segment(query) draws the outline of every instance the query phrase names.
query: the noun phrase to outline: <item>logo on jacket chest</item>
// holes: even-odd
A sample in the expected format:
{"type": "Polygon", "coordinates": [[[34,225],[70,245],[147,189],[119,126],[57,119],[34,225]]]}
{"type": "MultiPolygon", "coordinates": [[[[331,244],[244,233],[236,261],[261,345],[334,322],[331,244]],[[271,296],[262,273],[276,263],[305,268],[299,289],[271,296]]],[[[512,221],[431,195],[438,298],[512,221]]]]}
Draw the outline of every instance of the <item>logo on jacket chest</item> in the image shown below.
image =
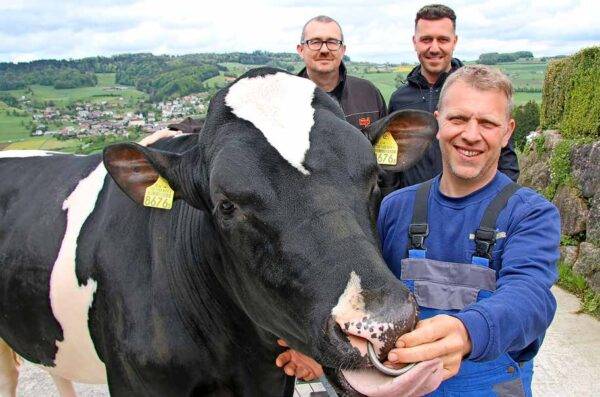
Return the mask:
{"type": "Polygon", "coordinates": [[[365,116],[367,117],[360,117],[358,121],[359,126],[362,128],[368,127],[371,123],[371,121],[372,121],[370,116],[365,116]]]}

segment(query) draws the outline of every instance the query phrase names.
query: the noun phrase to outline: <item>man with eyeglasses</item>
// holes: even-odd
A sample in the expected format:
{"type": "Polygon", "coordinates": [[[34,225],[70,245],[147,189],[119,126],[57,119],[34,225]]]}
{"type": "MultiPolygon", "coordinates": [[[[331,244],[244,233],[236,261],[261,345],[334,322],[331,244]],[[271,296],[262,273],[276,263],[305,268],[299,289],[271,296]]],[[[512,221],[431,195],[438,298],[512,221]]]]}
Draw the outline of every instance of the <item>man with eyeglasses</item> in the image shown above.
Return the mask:
{"type": "Polygon", "coordinates": [[[349,123],[360,129],[364,129],[374,122],[387,114],[385,102],[379,90],[369,81],[352,76],[347,75],[343,59],[346,49],[340,25],[330,17],[321,15],[311,19],[304,25],[301,37],[301,42],[297,46],[297,52],[303,60],[306,66],[299,72],[299,76],[308,78],[325,91],[340,104],[349,123]]]}

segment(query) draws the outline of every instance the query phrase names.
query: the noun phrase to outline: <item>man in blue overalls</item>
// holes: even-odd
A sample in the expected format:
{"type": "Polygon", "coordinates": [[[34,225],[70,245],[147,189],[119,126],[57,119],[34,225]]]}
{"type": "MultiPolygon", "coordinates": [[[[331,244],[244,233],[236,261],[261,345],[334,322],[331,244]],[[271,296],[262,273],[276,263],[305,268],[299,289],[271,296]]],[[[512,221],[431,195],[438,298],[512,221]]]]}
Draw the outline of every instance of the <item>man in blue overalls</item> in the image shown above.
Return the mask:
{"type": "Polygon", "coordinates": [[[514,128],[514,122],[511,118],[512,87],[508,78],[496,69],[478,65],[464,66],[448,77],[440,95],[439,107],[435,114],[440,128],[437,137],[442,151],[443,173],[428,182],[394,192],[382,202],[378,222],[384,258],[390,268],[414,293],[420,308],[420,321],[414,331],[402,336],[388,356],[389,361],[397,364],[422,361],[438,357],[444,361],[443,381],[433,396],[531,396],[532,361],[554,316],[556,303],[550,289],[557,277],[556,263],[559,257],[560,223],[557,208],[530,189],[521,188],[497,170],[501,148],[506,146],[514,128]]]}

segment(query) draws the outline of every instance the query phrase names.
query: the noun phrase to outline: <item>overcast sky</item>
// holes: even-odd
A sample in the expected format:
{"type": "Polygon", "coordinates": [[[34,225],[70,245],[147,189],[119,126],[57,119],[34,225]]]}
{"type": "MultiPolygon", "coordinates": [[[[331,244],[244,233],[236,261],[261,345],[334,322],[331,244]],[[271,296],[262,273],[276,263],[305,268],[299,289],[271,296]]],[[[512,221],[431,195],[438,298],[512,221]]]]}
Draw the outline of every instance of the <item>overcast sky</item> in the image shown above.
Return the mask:
{"type": "MultiPolygon", "coordinates": [[[[293,52],[299,40],[302,26],[307,19],[320,14],[328,15],[339,21],[344,31],[348,55],[351,59],[378,62],[416,61],[411,42],[415,12],[430,1],[328,0],[317,1],[261,0],[184,1],[180,0],[136,0],[124,1],[102,0],[59,1],[53,0],[0,0],[0,62],[42,59],[79,58],[90,56],[137,52],[151,52],[155,54],[180,54],[204,52],[223,52],[263,50],[293,52]]],[[[464,60],[474,60],[483,52],[506,52],[529,50],[536,56],[569,55],[584,47],[600,44],[600,3],[596,0],[550,0],[542,1],[520,0],[489,0],[477,1],[457,0],[444,2],[457,12],[457,33],[460,39],[454,55],[464,60]]]]}

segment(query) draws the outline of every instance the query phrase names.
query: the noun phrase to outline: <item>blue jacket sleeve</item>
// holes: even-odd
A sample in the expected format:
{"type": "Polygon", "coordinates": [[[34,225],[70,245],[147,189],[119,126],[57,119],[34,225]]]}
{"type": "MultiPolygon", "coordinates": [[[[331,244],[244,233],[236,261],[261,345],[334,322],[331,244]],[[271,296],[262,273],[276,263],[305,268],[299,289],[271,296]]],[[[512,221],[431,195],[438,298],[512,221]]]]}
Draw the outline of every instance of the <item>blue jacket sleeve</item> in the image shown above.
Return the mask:
{"type": "Polygon", "coordinates": [[[559,256],[558,250],[560,239],[560,218],[556,207],[539,196],[533,195],[515,210],[507,231],[507,237],[502,254],[502,263],[497,282],[497,288],[492,296],[469,306],[454,316],[464,322],[472,342],[472,349],[469,359],[476,361],[492,360],[507,352],[520,352],[543,336],[553,318],[556,308],[556,301],[550,290],[557,277],[556,263],[559,256]]]}

